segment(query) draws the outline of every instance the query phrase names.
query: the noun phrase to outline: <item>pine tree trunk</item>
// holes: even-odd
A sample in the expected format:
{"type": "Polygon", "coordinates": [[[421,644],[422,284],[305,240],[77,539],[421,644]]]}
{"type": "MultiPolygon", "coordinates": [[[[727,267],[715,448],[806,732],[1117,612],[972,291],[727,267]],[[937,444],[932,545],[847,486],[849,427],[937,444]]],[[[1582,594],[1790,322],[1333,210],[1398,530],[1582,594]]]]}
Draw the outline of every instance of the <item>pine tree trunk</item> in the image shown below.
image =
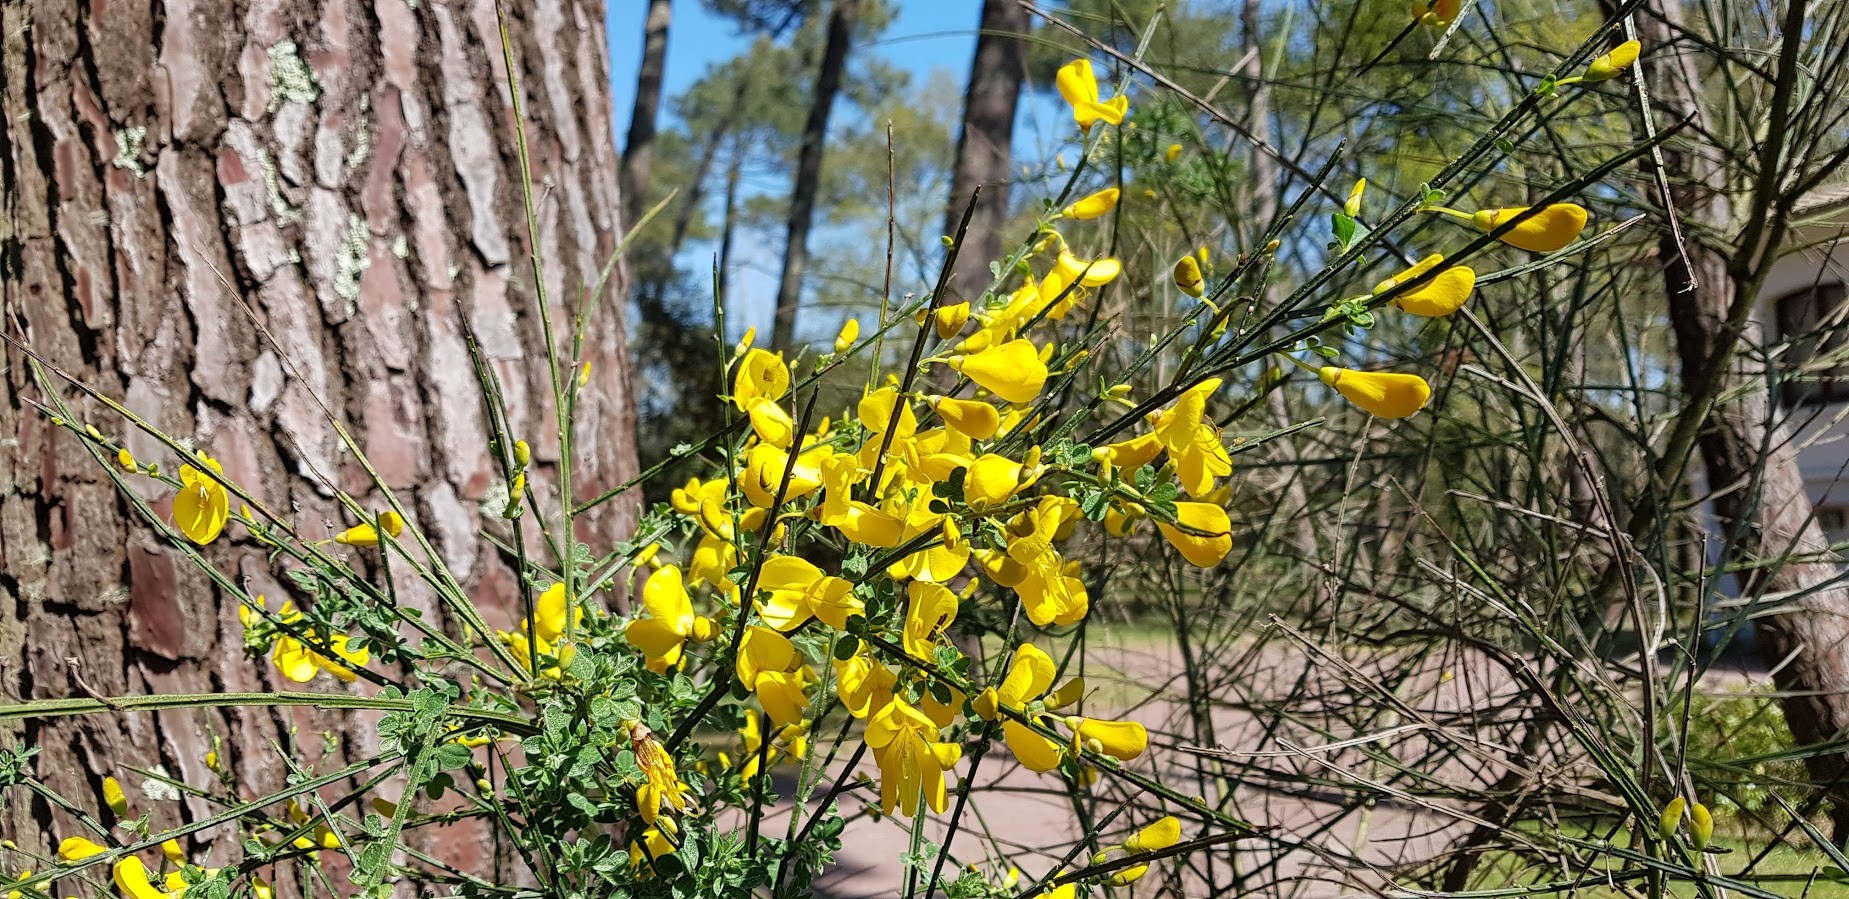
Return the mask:
{"type": "MultiPolygon", "coordinates": [[[[159,426],[220,458],[226,475],[288,512],[305,535],[326,534],[348,520],[311,472],[324,472],[367,502],[369,484],[310,399],[317,393],[345,424],[496,625],[508,624],[518,580],[477,534],[480,504],[499,490],[460,322],[467,315],[504,382],[513,428],[532,443],[539,478],[558,459],[514,144],[514,120],[492,0],[0,0],[0,306],[8,332],[159,426]],[[253,328],[243,303],[277,336],[288,363],[253,328]]],[[[71,696],[260,690],[285,686],[267,661],[244,658],[236,605],[141,525],[79,444],[28,405],[42,396],[21,354],[8,348],[0,405],[0,688],[8,701],[71,696]]],[[[574,489],[592,496],[636,474],[620,271],[601,297],[586,297],[621,230],[601,0],[538,0],[511,5],[509,25],[532,150],[547,287],[556,321],[568,304],[593,303],[574,489]]],[[[279,788],[286,772],[271,745],[297,746],[312,758],[331,732],[336,756],[374,751],[377,733],[346,715],[252,710],[121,715],[27,723],[0,738],[41,747],[36,771],[56,790],[94,809],[102,776],[120,776],[137,808],[154,812],[157,829],[218,811],[201,800],[150,800],[126,766],[159,767],[193,785],[213,783],[203,757],[213,748],[248,797],[279,788]]],[[[273,601],[290,595],[280,574],[234,524],[206,555],[273,601]]],[[[41,851],[77,827],[42,801],[15,801],[0,812],[0,835],[41,851]]],[[[93,404],[76,404],[86,420],[171,472],[172,454],[93,404]]],[[[582,540],[604,546],[633,527],[634,505],[615,501],[590,516],[582,540]]],[[[478,833],[434,836],[444,855],[480,870],[488,865],[478,833]]],[[[239,851],[221,828],[213,852],[193,860],[223,864],[239,851]]],[[[429,593],[400,578],[400,600],[432,610],[429,593]]],[[[162,515],[172,497],[149,488],[162,515]]]]}
{"type": "Polygon", "coordinates": [[[772,347],[786,349],[793,344],[804,273],[808,257],[807,241],[813,222],[815,198],[819,188],[829,119],[839,91],[853,32],[860,15],[860,0],[835,0],[828,23],[823,55],[802,137],[789,208],[785,251],[772,331],[772,347]]]}
{"type": "Polygon", "coordinates": [[[650,0],[644,26],[643,53],[636,81],[636,91],[621,166],[621,188],[625,205],[625,222],[638,222],[648,207],[648,185],[665,69],[671,13],[671,0],[650,0]]]}
{"type": "Polygon", "coordinates": [[[1013,126],[1025,70],[1025,47],[1022,40],[1030,28],[1027,11],[1015,0],[984,0],[976,47],[969,78],[944,233],[953,236],[974,193],[982,189],[949,282],[947,303],[977,299],[991,282],[988,264],[1002,257],[1005,247],[1003,229],[1008,218],[1013,126]]]}
{"type": "MultiPolygon", "coordinates": [[[[1698,402],[1718,397],[1702,426],[1697,443],[1712,504],[1721,532],[1735,540],[1728,562],[1743,566],[1742,593],[1779,606],[1778,613],[1756,618],[1758,648],[1782,693],[1782,706],[1793,735],[1802,745],[1828,742],[1849,728],[1849,589],[1839,582],[1840,569],[1816,520],[1799,466],[1798,446],[1784,417],[1775,410],[1764,372],[1765,342],[1753,308],[1760,281],[1764,261],[1753,258],[1746,267],[1731,264],[1735,250],[1705,241],[1737,239],[1744,219],[1721,186],[1727,183],[1729,156],[1699,136],[1663,146],[1664,166],[1687,239],[1683,247],[1666,228],[1659,242],[1682,383],[1698,402]]],[[[1701,74],[1688,52],[1662,54],[1642,64],[1649,89],[1669,121],[1696,115],[1694,134],[1707,136],[1701,74]]],[[[1811,776],[1831,792],[1835,841],[1849,840],[1849,758],[1839,752],[1807,758],[1811,776]]],[[[1644,46],[1670,48],[1684,21],[1680,0],[1664,0],[1658,13],[1636,18],[1644,46]]]]}

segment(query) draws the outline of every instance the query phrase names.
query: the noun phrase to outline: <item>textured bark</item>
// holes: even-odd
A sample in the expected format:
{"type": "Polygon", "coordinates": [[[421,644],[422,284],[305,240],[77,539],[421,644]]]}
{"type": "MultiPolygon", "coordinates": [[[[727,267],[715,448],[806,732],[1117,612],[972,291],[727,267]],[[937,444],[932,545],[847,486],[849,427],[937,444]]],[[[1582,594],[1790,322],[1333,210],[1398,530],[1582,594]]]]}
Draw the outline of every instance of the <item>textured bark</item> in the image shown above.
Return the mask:
{"type": "MultiPolygon", "coordinates": [[[[0,0],[0,299],[9,332],[170,433],[190,438],[311,538],[345,520],[317,471],[370,502],[364,477],[309,397],[318,393],[342,420],[495,624],[507,623],[518,579],[477,536],[479,503],[496,492],[481,404],[461,335],[466,315],[504,381],[513,428],[532,443],[540,480],[557,458],[514,146],[513,115],[492,0],[0,0]],[[288,364],[261,340],[239,299],[281,340],[288,364]]],[[[8,350],[0,403],[0,688],[9,700],[281,687],[269,664],[244,658],[235,604],[137,522],[82,447],[26,404],[41,395],[19,353],[8,350]]],[[[581,298],[613,248],[620,220],[601,0],[532,0],[511,13],[510,26],[541,200],[539,234],[553,316],[581,298]]],[[[200,800],[149,800],[125,765],[158,766],[194,785],[214,782],[203,761],[213,736],[246,797],[281,787],[285,771],[270,746],[296,746],[312,759],[331,732],[337,756],[371,753],[377,734],[345,715],[255,710],[124,715],[31,723],[0,737],[42,747],[37,772],[57,790],[94,809],[103,775],[121,776],[134,803],[165,826],[217,811],[200,800]]],[[[575,489],[591,496],[634,476],[633,412],[618,275],[592,317],[575,489]]],[[[206,555],[273,601],[291,594],[236,525],[206,555]]],[[[0,834],[36,850],[77,828],[43,802],[17,801],[0,812],[0,834]]],[[[86,420],[171,471],[172,455],[93,404],[78,404],[86,420]]],[[[628,532],[636,509],[619,501],[591,516],[584,539],[596,546],[628,532]]],[[[456,832],[443,839],[443,854],[479,869],[486,857],[478,835],[456,832]]],[[[198,835],[218,842],[194,860],[223,864],[238,851],[223,829],[198,835]]],[[[435,615],[429,590],[400,578],[399,599],[435,615]]],[[[172,498],[143,480],[162,515],[172,498]]]]}
{"type": "Polygon", "coordinates": [[[1009,207],[1013,127],[1025,70],[1025,36],[1029,29],[1028,12],[1015,0],[983,0],[978,37],[967,88],[944,234],[954,234],[976,189],[982,189],[947,286],[947,303],[977,299],[992,281],[987,265],[1004,254],[1004,233],[1009,207]]]}
{"type": "Polygon", "coordinates": [[[808,255],[807,240],[812,226],[815,200],[819,187],[829,119],[839,91],[853,32],[860,15],[860,0],[835,0],[828,23],[824,49],[801,142],[788,213],[785,251],[772,331],[772,347],[786,350],[793,342],[804,274],[808,255]]]}
{"type": "Polygon", "coordinates": [[[621,188],[625,205],[625,222],[638,222],[648,207],[648,185],[665,69],[671,13],[671,0],[651,0],[644,24],[643,53],[636,81],[636,90],[621,167],[621,188]]]}
{"type": "MultiPolygon", "coordinates": [[[[1698,444],[1714,511],[1725,535],[1736,538],[1729,561],[1746,566],[1742,593],[1780,604],[1780,612],[1756,619],[1758,648],[1782,692],[1782,705],[1793,735],[1803,745],[1827,742],[1849,728],[1849,589],[1835,583],[1841,568],[1831,558],[1828,542],[1816,522],[1799,466],[1798,445],[1765,384],[1763,334],[1752,311],[1767,254],[1709,243],[1713,236],[1735,241],[1751,211],[1739,211],[1720,186],[1728,183],[1728,154],[1697,139],[1664,146],[1664,168],[1687,235],[1686,252],[1666,229],[1659,243],[1682,383],[1695,398],[1718,397],[1700,431],[1698,444]]],[[[1695,115],[1695,133],[1708,134],[1700,74],[1690,53],[1663,54],[1643,64],[1650,90],[1670,120],[1695,115]]],[[[1813,779],[1831,787],[1835,841],[1849,840],[1849,759],[1839,752],[1807,759],[1813,779]]],[[[1670,47],[1684,20],[1680,0],[1662,0],[1661,15],[1638,16],[1639,35],[1645,46],[1670,47]]]]}

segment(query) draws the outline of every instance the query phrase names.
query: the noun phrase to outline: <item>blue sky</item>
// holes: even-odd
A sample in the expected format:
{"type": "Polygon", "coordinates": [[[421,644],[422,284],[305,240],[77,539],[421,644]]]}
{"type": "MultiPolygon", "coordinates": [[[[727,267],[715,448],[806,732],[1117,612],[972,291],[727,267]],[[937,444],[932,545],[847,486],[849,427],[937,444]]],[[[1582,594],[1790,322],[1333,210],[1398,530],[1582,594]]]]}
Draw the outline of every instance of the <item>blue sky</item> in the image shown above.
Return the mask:
{"type": "MultiPolygon", "coordinates": [[[[961,88],[973,57],[981,0],[893,0],[897,15],[878,42],[854,48],[855,54],[872,53],[912,73],[915,83],[924,81],[936,70],[946,71],[961,88]]],[[[700,0],[674,0],[663,99],[671,98],[697,81],[710,64],[733,58],[749,44],[726,20],[709,15],[700,0]]],[[[607,22],[616,138],[619,148],[627,131],[641,49],[646,0],[611,0],[607,22]]],[[[780,267],[781,247],[755,242],[741,249],[727,327],[736,338],[747,326],[767,327],[776,290],[775,271],[780,267]]],[[[824,337],[839,325],[838,313],[821,322],[811,313],[800,317],[799,332],[812,338],[824,337]]],[[[709,263],[710,246],[685,249],[681,263],[695,270],[709,263]]],[[[664,103],[662,127],[669,127],[671,105],[664,103]]]]}
{"type": "MultiPolygon", "coordinates": [[[[967,73],[973,53],[981,0],[896,0],[897,17],[880,41],[868,47],[856,48],[856,52],[872,52],[924,79],[935,68],[947,69],[961,84],[967,73]]],[[[700,0],[674,0],[664,95],[671,97],[696,81],[710,63],[725,60],[743,51],[748,42],[737,34],[729,22],[709,15],[700,0]]],[[[611,58],[612,91],[619,140],[627,128],[641,48],[643,21],[647,6],[646,0],[612,0],[607,17],[608,42],[611,58]]]]}

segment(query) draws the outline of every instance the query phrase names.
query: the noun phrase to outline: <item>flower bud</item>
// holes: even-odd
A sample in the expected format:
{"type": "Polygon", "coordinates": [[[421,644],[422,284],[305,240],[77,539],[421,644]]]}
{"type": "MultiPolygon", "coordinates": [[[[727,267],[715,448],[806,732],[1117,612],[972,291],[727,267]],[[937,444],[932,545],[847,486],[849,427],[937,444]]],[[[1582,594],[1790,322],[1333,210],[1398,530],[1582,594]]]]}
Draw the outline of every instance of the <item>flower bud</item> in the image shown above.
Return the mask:
{"type": "Polygon", "coordinates": [[[1118,887],[1129,885],[1142,878],[1149,870],[1149,865],[1139,865],[1123,869],[1112,874],[1106,881],[1109,886],[1118,887]]]}
{"type": "Polygon", "coordinates": [[[1660,815],[1657,829],[1660,839],[1667,841],[1673,837],[1679,826],[1685,810],[1686,800],[1679,796],[1671,800],[1660,815]]]}
{"type": "Polygon", "coordinates": [[[1626,41],[1610,52],[1597,57],[1588,67],[1581,79],[1587,82],[1595,82],[1607,80],[1615,77],[1635,63],[1641,50],[1641,43],[1635,39],[1626,41]]]}
{"type": "Polygon", "coordinates": [[[1352,219],[1360,214],[1362,198],[1368,182],[1365,178],[1361,178],[1356,183],[1349,194],[1344,205],[1344,213],[1352,219]]]}
{"type": "Polygon", "coordinates": [[[1707,847],[1713,836],[1714,824],[1712,816],[1708,808],[1697,801],[1690,806],[1690,825],[1691,841],[1695,849],[1699,851],[1707,847]]]}

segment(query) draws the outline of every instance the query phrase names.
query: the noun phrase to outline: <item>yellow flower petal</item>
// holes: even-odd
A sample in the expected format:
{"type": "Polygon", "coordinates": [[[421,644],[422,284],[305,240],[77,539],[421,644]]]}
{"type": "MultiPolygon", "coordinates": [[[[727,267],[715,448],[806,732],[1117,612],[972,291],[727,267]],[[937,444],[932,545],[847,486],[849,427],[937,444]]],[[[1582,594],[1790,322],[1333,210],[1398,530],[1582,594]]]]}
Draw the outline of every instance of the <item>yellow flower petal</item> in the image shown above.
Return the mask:
{"type": "MultiPolygon", "coordinates": [[[[1502,242],[1532,252],[1550,253],[1558,250],[1573,242],[1583,230],[1588,220],[1588,212],[1578,204],[1562,203],[1546,207],[1499,237],[1502,242]]],[[[1472,217],[1473,224],[1481,231],[1490,232],[1527,211],[1531,207],[1513,207],[1478,211],[1472,217]]]]}
{"type": "Polygon", "coordinates": [[[1202,568],[1216,566],[1232,549],[1230,518],[1224,509],[1212,503],[1190,502],[1176,502],[1177,518],[1182,528],[1164,521],[1157,521],[1158,530],[1191,564],[1202,568]]]}
{"type": "Polygon", "coordinates": [[[907,586],[908,608],[902,635],[904,650],[915,659],[934,661],[936,649],[945,631],[956,618],[959,604],[956,594],[940,584],[914,581],[907,586]]]}
{"type": "Polygon", "coordinates": [[[1088,744],[1094,741],[1101,747],[1103,753],[1123,761],[1131,760],[1141,755],[1147,749],[1148,739],[1146,728],[1138,722],[1083,718],[1075,717],[1067,719],[1068,726],[1072,728],[1081,743],[1088,744]]]}
{"type": "Polygon", "coordinates": [[[190,540],[199,545],[211,544],[221,534],[229,513],[227,492],[223,486],[209,477],[199,474],[190,466],[183,465],[180,472],[184,486],[173,498],[172,509],[173,524],[190,540]]]}
{"type": "Polygon", "coordinates": [[[1204,278],[1198,262],[1191,254],[1180,258],[1173,268],[1172,276],[1175,284],[1187,295],[1198,298],[1204,296],[1204,278]]]}
{"type": "Polygon", "coordinates": [[[1054,770],[1059,766],[1062,756],[1060,743],[1042,735],[1015,719],[1005,719],[1002,724],[1004,741],[1022,765],[1032,771],[1042,773],[1054,770]]]}
{"type": "Polygon", "coordinates": [[[987,440],[994,436],[1000,425],[999,411],[990,403],[978,401],[949,398],[938,398],[933,408],[949,427],[973,440],[987,440]]]}
{"type": "Polygon", "coordinates": [[[131,816],[127,798],[117,778],[110,776],[103,779],[103,793],[106,804],[118,818],[127,818],[131,816]]]}
{"type": "MultiPolygon", "coordinates": [[[[1441,317],[1451,314],[1464,305],[1474,288],[1476,279],[1474,270],[1466,266],[1450,266],[1423,284],[1395,298],[1394,304],[1407,312],[1426,317],[1441,317]]],[[[1374,292],[1378,295],[1419,277],[1442,263],[1444,256],[1432,254],[1405,271],[1378,284],[1374,292]]]]}
{"type": "Polygon", "coordinates": [[[1181,823],[1176,816],[1166,816],[1147,826],[1123,844],[1125,850],[1133,854],[1157,851],[1168,848],[1178,843],[1181,838],[1181,823]]]}
{"type": "Polygon", "coordinates": [[[1079,220],[1088,220],[1098,218],[1111,212],[1119,202],[1121,189],[1113,187],[1098,191],[1067,206],[1062,213],[1064,217],[1079,220]]]}
{"type": "Polygon", "coordinates": [[[1323,367],[1319,372],[1320,378],[1361,409],[1382,418],[1395,419],[1407,417],[1421,410],[1430,399],[1431,392],[1428,384],[1420,376],[1398,373],[1364,372],[1333,367],[1323,367]]]}
{"type": "Polygon", "coordinates": [[[150,874],[145,865],[137,856],[129,855],[118,860],[114,865],[113,874],[116,885],[131,899],[170,899],[171,894],[152,885],[150,881],[150,874]]]}
{"type": "Polygon", "coordinates": [[[748,350],[739,364],[734,381],[733,402],[740,411],[748,411],[758,399],[778,400],[787,392],[790,382],[790,371],[780,355],[760,349],[748,350]]]}
{"type": "Polygon", "coordinates": [[[1583,80],[1590,82],[1608,80],[1615,77],[1635,63],[1641,51],[1641,43],[1634,39],[1624,42],[1610,52],[1594,59],[1583,75],[1583,80]]]}
{"type": "Polygon", "coordinates": [[[83,837],[74,836],[63,839],[58,846],[57,853],[60,860],[66,863],[74,863],[103,853],[107,851],[104,847],[83,837]]]}
{"type": "Polygon", "coordinates": [[[834,342],[834,348],[837,353],[847,352],[858,339],[860,330],[860,323],[858,318],[849,318],[843,324],[834,342]]]}
{"type": "Polygon", "coordinates": [[[777,402],[767,399],[759,399],[752,403],[747,413],[751,427],[761,441],[770,445],[787,450],[794,443],[796,424],[777,402]]]}
{"type": "Polygon", "coordinates": [[[1016,339],[971,355],[954,357],[949,364],[980,386],[1010,403],[1020,404],[1032,401],[1044,386],[1048,373],[1033,343],[1025,339],[1016,339]]]}

